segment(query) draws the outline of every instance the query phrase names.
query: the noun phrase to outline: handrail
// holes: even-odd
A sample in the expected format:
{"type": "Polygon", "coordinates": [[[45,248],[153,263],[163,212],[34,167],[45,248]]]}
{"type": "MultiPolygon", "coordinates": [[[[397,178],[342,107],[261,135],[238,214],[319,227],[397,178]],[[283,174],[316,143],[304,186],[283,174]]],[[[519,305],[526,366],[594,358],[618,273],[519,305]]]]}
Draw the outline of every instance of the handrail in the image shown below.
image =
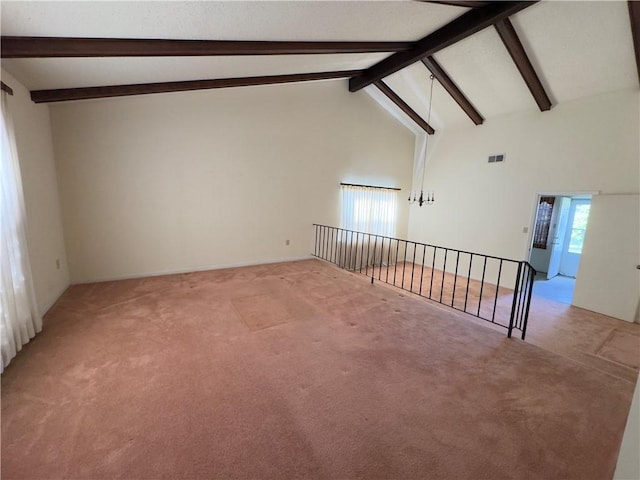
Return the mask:
{"type": "Polygon", "coordinates": [[[371,282],[378,280],[506,328],[510,338],[514,329],[521,331],[521,339],[525,338],[534,280],[536,271],[529,262],[516,260],[381,235],[318,224],[314,224],[315,238],[313,256],[328,261],[348,270],[359,272],[371,277],[371,282]],[[459,294],[460,290],[464,290],[464,298],[459,294]],[[455,268],[451,265],[455,258],[455,268]]]}
{"type": "MultiPolygon", "coordinates": [[[[313,226],[319,227],[334,228],[338,230],[342,230],[360,234],[376,236],[380,238],[395,240],[399,240],[402,242],[416,243],[420,245],[425,245],[429,247],[459,251],[461,253],[479,255],[489,258],[493,259],[509,261],[514,262],[521,262],[520,260],[516,260],[500,257],[462,250],[455,249],[450,247],[445,247],[438,245],[419,242],[415,242],[411,240],[400,239],[396,238],[354,230],[350,230],[344,229],[340,227],[335,227],[319,224],[314,223],[313,226]]],[[[533,268],[528,262],[524,261],[522,262],[529,264],[530,267],[533,268]]]]}

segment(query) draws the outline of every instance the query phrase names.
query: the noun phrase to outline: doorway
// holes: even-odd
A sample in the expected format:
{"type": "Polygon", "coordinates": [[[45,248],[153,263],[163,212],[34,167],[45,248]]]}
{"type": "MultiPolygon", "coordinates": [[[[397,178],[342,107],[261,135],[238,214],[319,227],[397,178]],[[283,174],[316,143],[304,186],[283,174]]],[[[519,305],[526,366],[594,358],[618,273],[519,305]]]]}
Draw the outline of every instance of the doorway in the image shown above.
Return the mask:
{"type": "Polygon", "coordinates": [[[591,195],[539,195],[533,227],[532,243],[530,247],[529,261],[538,272],[535,279],[533,291],[534,295],[540,296],[562,303],[571,304],[575,287],[575,281],[578,274],[583,245],[591,204],[591,195]]]}

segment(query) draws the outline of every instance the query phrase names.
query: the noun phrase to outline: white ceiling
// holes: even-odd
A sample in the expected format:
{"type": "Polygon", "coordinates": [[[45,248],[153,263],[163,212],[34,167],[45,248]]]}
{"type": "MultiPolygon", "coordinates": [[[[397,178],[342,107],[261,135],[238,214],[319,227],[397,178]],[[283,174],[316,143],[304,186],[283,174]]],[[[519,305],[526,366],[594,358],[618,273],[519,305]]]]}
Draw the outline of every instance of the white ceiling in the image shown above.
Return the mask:
{"type": "Polygon", "coordinates": [[[82,58],[10,59],[2,60],[2,66],[16,77],[24,81],[25,86],[31,89],[47,89],[174,81],[302,73],[359,69],[367,67],[388,56],[388,52],[369,54],[293,55],[280,56],[192,57],[162,57],[82,58]]]}
{"type": "Polygon", "coordinates": [[[65,36],[240,40],[307,40],[311,41],[360,40],[412,41],[449,22],[467,9],[409,1],[170,1],[8,1],[2,0],[2,35],[65,36]]]}
{"type": "MultiPolygon", "coordinates": [[[[537,106],[524,81],[494,28],[488,28],[438,53],[434,56],[469,99],[485,118],[489,118],[499,115],[525,109],[536,109],[537,106]]],[[[538,4],[528,8],[539,8],[538,4]]]]}
{"type": "MultiPolygon", "coordinates": [[[[209,2],[110,1],[40,2],[3,0],[0,5],[2,35],[88,37],[242,40],[357,41],[415,41],[464,13],[468,9],[413,1],[243,1],[209,2]]],[[[512,17],[512,21],[531,60],[554,104],[616,90],[637,88],[638,84],[627,4],[623,1],[580,1],[566,2],[544,1],[528,8],[512,17]]],[[[366,54],[213,57],[4,59],[1,65],[31,89],[63,88],[358,69],[372,66],[389,53],[366,54]]],[[[488,28],[438,53],[434,56],[486,119],[512,112],[537,109],[535,102],[495,30],[488,28]]],[[[410,106],[426,119],[428,114],[429,82],[427,69],[420,62],[384,79],[410,106]]],[[[472,122],[436,82],[430,123],[437,129],[472,122]]]]}
{"type": "Polygon", "coordinates": [[[562,102],[605,92],[638,87],[638,80],[627,1],[582,2],[545,2],[534,8],[526,9],[513,18],[513,22],[521,37],[530,58],[545,83],[552,100],[562,102]]]}

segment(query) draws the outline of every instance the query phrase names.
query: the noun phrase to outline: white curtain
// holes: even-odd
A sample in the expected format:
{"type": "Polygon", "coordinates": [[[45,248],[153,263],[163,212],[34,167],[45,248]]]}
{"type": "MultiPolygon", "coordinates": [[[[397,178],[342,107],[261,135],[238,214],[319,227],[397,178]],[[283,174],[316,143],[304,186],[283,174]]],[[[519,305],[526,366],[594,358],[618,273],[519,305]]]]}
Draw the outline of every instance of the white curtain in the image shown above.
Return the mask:
{"type": "Polygon", "coordinates": [[[371,236],[365,235],[354,235],[347,232],[338,232],[339,254],[335,262],[347,269],[359,269],[366,266],[387,264],[390,259],[395,259],[395,243],[377,236],[388,237],[397,237],[397,215],[398,191],[386,188],[366,187],[346,185],[341,185],[341,225],[343,229],[372,234],[371,236]],[[366,248],[367,255],[362,255],[366,248]]]}
{"type": "Polygon", "coordinates": [[[382,188],[341,185],[342,204],[341,209],[341,227],[350,230],[392,237],[396,237],[397,217],[397,200],[398,194],[396,190],[382,188]]]}
{"type": "Polygon", "coordinates": [[[0,292],[1,299],[0,306],[1,372],[18,352],[42,327],[42,320],[37,310],[31,274],[26,235],[26,217],[20,170],[15,142],[13,127],[8,109],[7,93],[2,92],[1,136],[0,141],[1,152],[0,165],[0,292]]]}

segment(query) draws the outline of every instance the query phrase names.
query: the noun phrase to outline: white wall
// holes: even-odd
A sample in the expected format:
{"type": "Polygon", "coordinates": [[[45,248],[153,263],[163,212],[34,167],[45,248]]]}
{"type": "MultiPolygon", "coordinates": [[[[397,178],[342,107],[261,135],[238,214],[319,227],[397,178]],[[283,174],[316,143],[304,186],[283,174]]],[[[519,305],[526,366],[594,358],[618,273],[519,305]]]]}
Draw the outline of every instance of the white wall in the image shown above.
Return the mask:
{"type": "Polygon", "coordinates": [[[633,323],[636,318],[640,300],[640,272],[636,267],[640,262],[640,196],[636,195],[597,195],[593,197],[575,289],[573,304],[594,311],[633,323]]]}
{"type": "Polygon", "coordinates": [[[640,384],[637,380],[636,387],[625,430],[614,476],[614,480],[635,480],[640,478],[640,384]]]}
{"type": "Polygon", "coordinates": [[[519,259],[527,259],[530,233],[523,233],[524,226],[530,229],[534,218],[537,193],[602,191],[606,193],[639,192],[639,93],[635,90],[613,93],[557,105],[548,112],[533,111],[487,120],[483,125],[444,130],[436,135],[437,139],[427,166],[427,187],[435,190],[437,201],[432,207],[411,208],[409,228],[411,238],[446,246],[519,259]],[[487,155],[505,152],[505,164],[487,164],[487,155]]]}
{"type": "Polygon", "coordinates": [[[2,80],[13,89],[14,95],[9,97],[8,102],[13,118],[17,147],[21,170],[27,217],[27,232],[31,265],[34,279],[34,285],[37,302],[41,315],[49,308],[69,285],[69,279],[63,234],[60,202],[57,183],[48,106],[31,103],[29,92],[14,77],[2,70],[2,80]]]}
{"type": "Polygon", "coordinates": [[[532,248],[531,255],[529,261],[532,266],[539,272],[543,272],[546,273],[549,266],[551,250],[551,248],[544,249],[538,248],[532,248]]]}
{"type": "MultiPolygon", "coordinates": [[[[72,283],[307,257],[311,251],[313,222],[337,226],[339,220],[339,182],[347,182],[402,187],[402,196],[410,187],[415,137],[392,118],[365,93],[349,94],[345,80],[167,94],[51,105],[51,112],[66,239],[72,283]]],[[[399,236],[406,236],[408,207],[401,201],[399,236]]]]}

